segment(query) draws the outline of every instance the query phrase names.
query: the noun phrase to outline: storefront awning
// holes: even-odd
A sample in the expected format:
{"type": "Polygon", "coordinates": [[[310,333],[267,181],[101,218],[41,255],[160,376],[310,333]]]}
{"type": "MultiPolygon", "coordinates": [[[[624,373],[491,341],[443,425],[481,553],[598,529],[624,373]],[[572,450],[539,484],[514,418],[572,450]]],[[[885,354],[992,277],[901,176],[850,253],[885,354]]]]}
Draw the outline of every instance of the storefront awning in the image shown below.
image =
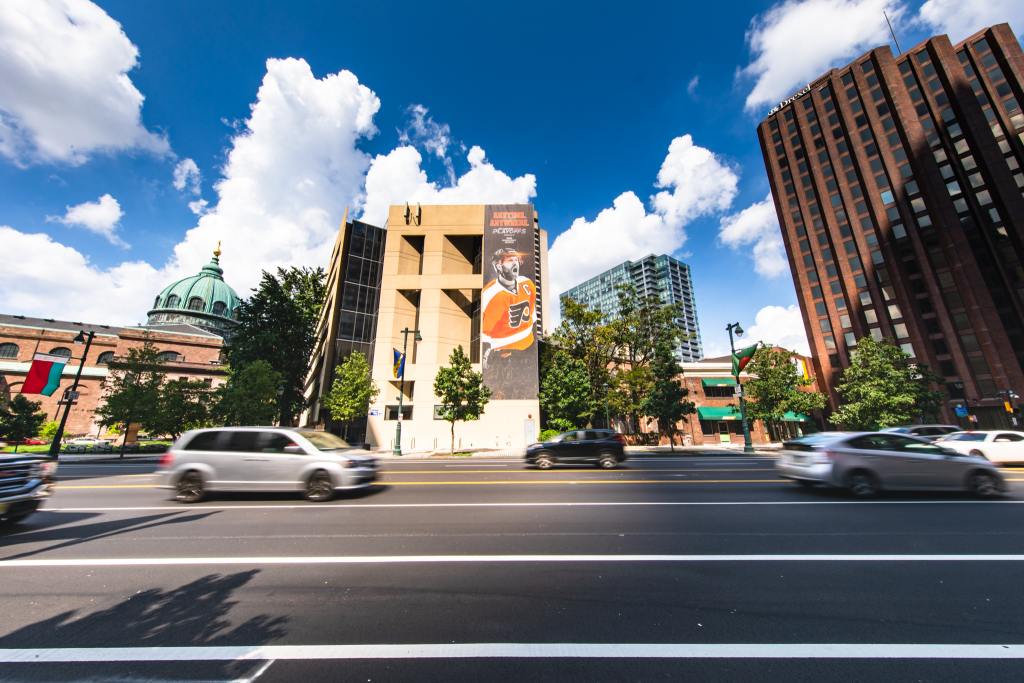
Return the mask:
{"type": "Polygon", "coordinates": [[[703,388],[712,387],[731,387],[736,385],[736,380],[733,378],[706,378],[701,380],[702,386],[703,388]]]}
{"type": "Polygon", "coordinates": [[[699,419],[704,420],[739,420],[739,412],[736,408],[729,406],[724,407],[697,407],[699,419]]]}
{"type": "Polygon", "coordinates": [[[782,419],[783,421],[796,422],[808,422],[812,421],[810,417],[804,414],[791,411],[787,411],[784,415],[782,419]]]}

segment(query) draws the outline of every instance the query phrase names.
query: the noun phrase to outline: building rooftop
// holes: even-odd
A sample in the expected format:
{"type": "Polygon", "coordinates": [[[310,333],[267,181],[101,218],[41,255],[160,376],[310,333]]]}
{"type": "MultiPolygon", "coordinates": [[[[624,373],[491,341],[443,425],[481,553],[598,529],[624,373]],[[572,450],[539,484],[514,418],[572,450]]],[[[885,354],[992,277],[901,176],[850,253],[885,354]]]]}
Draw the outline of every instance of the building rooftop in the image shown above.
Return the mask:
{"type": "Polygon", "coordinates": [[[67,332],[90,331],[98,335],[118,336],[127,332],[149,331],[170,334],[194,336],[219,339],[219,336],[205,331],[193,325],[187,324],[176,324],[126,327],[78,322],[0,313],[0,325],[60,331],[67,332]]]}

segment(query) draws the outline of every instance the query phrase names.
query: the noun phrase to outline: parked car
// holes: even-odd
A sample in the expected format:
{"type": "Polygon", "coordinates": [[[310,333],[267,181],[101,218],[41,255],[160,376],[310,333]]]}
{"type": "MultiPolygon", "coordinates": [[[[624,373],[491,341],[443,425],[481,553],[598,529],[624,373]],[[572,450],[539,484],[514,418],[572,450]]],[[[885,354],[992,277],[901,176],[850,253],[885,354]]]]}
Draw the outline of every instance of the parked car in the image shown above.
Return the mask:
{"type": "Polygon", "coordinates": [[[328,432],[270,427],[233,427],[189,431],[180,437],[162,458],[158,472],[161,487],[175,490],[174,499],[184,503],[198,502],[210,491],[301,491],[309,501],[320,502],[330,500],[337,491],[363,488],[372,485],[377,477],[377,461],[368,451],[353,448],[342,439],[328,432]]]}
{"type": "Polygon", "coordinates": [[[65,441],[66,445],[85,446],[108,445],[111,443],[107,440],[101,439],[94,437],[89,437],[85,436],[83,437],[76,437],[65,441]]]}
{"type": "Polygon", "coordinates": [[[984,457],[996,464],[1015,463],[1024,463],[1024,432],[1004,430],[985,430],[983,431],[960,431],[945,436],[935,443],[946,448],[952,449],[960,453],[984,457]]]}
{"type": "Polygon", "coordinates": [[[880,430],[885,433],[897,433],[926,439],[930,441],[934,441],[941,437],[961,430],[961,427],[953,425],[929,424],[927,425],[916,425],[892,427],[880,430]]]}
{"type": "Polygon", "coordinates": [[[18,522],[37,510],[41,504],[51,493],[51,488],[58,464],[46,457],[16,454],[0,454],[0,522],[18,522]]]}
{"type": "Polygon", "coordinates": [[[932,489],[965,490],[983,497],[997,496],[1006,489],[1005,481],[993,464],[982,457],[963,454],[921,438],[889,432],[852,433],[848,432],[821,432],[784,443],[776,464],[777,473],[806,487],[821,485],[847,488],[857,497],[870,497],[885,489],[932,489]]]}
{"type": "Polygon", "coordinates": [[[20,441],[12,441],[7,443],[12,446],[17,445],[21,446],[32,445],[45,445],[49,442],[34,437],[30,437],[32,438],[27,438],[20,441]]]}
{"type": "Polygon", "coordinates": [[[526,464],[541,469],[549,469],[556,464],[592,464],[605,469],[613,469],[626,460],[624,449],[626,439],[620,434],[610,429],[589,429],[571,431],[560,434],[545,442],[533,444],[527,448],[525,458],[526,464]]]}

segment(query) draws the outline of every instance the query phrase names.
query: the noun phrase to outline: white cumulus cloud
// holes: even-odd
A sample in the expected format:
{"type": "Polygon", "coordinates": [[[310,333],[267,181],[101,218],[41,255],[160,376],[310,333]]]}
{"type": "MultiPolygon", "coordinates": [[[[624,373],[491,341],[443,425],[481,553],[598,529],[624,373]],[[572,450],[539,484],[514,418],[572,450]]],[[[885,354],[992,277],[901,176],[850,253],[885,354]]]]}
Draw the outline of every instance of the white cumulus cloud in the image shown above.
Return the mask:
{"type": "Polygon", "coordinates": [[[724,216],[720,223],[719,239],[724,244],[735,250],[750,246],[756,273],[766,277],[776,277],[788,271],[788,265],[776,212],[770,193],[764,200],[754,203],[737,213],[724,216]]]}
{"type": "Polygon", "coordinates": [[[800,310],[798,305],[794,304],[786,307],[773,305],[765,306],[758,311],[755,317],[755,323],[745,330],[744,343],[758,341],[773,346],[780,346],[795,351],[804,355],[809,355],[810,351],[800,310]]]}
{"type": "Polygon", "coordinates": [[[753,60],[741,72],[741,76],[754,79],[754,84],[744,105],[749,112],[766,105],[773,105],[826,71],[870,49],[888,43],[889,35],[883,12],[887,12],[893,23],[901,17],[905,9],[900,0],[785,0],[753,19],[746,36],[753,60]]]}
{"type": "Polygon", "coordinates": [[[206,213],[208,204],[207,200],[201,198],[202,191],[201,180],[201,173],[195,161],[189,157],[179,161],[173,171],[173,185],[178,191],[192,196],[193,200],[188,202],[188,207],[194,214],[201,216],[206,213]]]}
{"type": "Polygon", "coordinates": [[[651,198],[651,209],[632,191],[624,192],[614,199],[612,206],[604,209],[592,220],[581,217],[575,219],[568,229],[555,239],[549,252],[551,291],[557,294],[625,260],[639,258],[649,254],[674,253],[686,241],[685,226],[697,217],[727,210],[736,196],[738,176],[735,170],[709,150],[694,143],[689,134],[673,139],[658,174],[656,186],[662,190],[651,198]]]}
{"type": "Polygon", "coordinates": [[[957,42],[983,28],[999,23],[1007,22],[1016,30],[1024,29],[1024,3],[1019,0],[929,0],[922,5],[919,14],[919,20],[939,33],[947,33],[953,42],[957,42]]]}
{"type": "Polygon", "coordinates": [[[48,216],[47,220],[51,222],[57,222],[74,227],[80,227],[102,236],[111,243],[124,248],[129,247],[116,233],[118,225],[124,214],[119,202],[110,193],[102,195],[96,202],[85,202],[72,206],[67,206],[65,216],[48,216]]]}
{"type": "Polygon", "coordinates": [[[373,225],[383,226],[389,205],[411,203],[431,204],[528,203],[536,194],[536,177],[529,173],[513,178],[489,162],[483,149],[478,146],[471,147],[465,157],[471,167],[452,184],[443,187],[429,180],[425,171],[421,168],[422,156],[413,146],[404,145],[373,159],[366,177],[366,199],[361,219],[373,225]]]}
{"type": "Polygon", "coordinates": [[[170,152],[166,138],[145,128],[140,117],[144,98],[127,74],[137,65],[138,51],[117,22],[89,0],[4,0],[0,15],[0,154],[22,166],[38,162],[84,163],[91,153],[136,149],[162,154],[170,152]]]}

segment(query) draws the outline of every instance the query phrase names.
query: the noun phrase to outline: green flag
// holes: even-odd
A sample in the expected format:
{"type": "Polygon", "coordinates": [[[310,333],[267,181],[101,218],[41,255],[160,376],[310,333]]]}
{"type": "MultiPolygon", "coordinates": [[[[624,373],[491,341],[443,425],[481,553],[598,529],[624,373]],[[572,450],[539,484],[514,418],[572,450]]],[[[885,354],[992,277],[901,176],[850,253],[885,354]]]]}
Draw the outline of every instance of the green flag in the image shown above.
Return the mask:
{"type": "Polygon", "coordinates": [[[752,359],[758,347],[758,342],[753,345],[739,350],[732,355],[732,370],[734,375],[738,375],[752,359]]]}

